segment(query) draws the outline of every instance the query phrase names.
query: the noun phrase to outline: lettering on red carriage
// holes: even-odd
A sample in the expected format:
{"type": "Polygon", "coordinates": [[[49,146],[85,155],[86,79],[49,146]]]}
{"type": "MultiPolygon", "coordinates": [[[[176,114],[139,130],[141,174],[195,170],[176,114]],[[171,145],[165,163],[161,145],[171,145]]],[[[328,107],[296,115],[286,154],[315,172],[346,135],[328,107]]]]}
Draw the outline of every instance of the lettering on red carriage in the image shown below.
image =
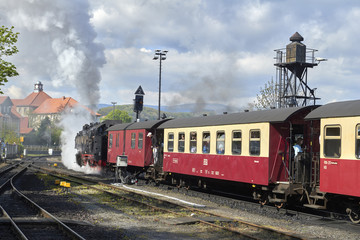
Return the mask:
{"type": "Polygon", "coordinates": [[[261,161],[257,160],[254,160],[254,163],[259,163],[261,161]]]}
{"type": "Polygon", "coordinates": [[[173,162],[174,164],[178,164],[178,158],[173,158],[173,162]]]}
{"type": "Polygon", "coordinates": [[[208,159],[203,159],[203,165],[207,166],[208,164],[208,159]]]}
{"type": "Polygon", "coordinates": [[[331,165],[338,165],[338,162],[334,161],[324,161],[324,164],[331,165]]]}

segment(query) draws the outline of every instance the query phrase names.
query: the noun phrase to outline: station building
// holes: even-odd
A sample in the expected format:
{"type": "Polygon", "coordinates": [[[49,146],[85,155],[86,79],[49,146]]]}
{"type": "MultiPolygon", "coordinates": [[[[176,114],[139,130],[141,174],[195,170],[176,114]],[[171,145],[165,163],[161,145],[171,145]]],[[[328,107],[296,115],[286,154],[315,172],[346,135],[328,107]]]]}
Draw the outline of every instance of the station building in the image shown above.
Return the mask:
{"type": "Polygon", "coordinates": [[[63,112],[76,106],[79,106],[90,112],[90,114],[96,118],[101,115],[82,105],[74,99],[70,97],[53,98],[43,91],[43,85],[40,81],[34,84],[34,91],[23,99],[11,99],[7,96],[0,96],[0,133],[10,128],[12,130],[20,136],[23,136],[30,133],[30,132],[39,128],[41,121],[47,117],[53,122],[59,121],[63,112]]]}

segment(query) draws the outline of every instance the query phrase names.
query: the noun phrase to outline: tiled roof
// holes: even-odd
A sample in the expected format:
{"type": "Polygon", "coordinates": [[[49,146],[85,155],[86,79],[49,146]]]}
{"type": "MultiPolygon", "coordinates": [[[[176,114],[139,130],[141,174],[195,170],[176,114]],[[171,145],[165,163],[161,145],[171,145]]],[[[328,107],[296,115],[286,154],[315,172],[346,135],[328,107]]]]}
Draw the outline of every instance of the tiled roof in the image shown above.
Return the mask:
{"type": "Polygon", "coordinates": [[[37,107],[41,105],[44,101],[51,98],[49,95],[42,91],[38,92],[34,92],[29,95],[24,99],[17,105],[24,106],[33,106],[37,107]]]}
{"type": "Polygon", "coordinates": [[[0,104],[1,104],[8,98],[10,97],[6,96],[0,96],[0,104]]]}
{"type": "Polygon", "coordinates": [[[12,115],[20,119],[23,117],[16,111],[16,106],[12,106],[11,109],[11,111],[12,115]]]}
{"type": "Polygon", "coordinates": [[[20,121],[20,134],[26,134],[30,133],[33,129],[34,128],[29,128],[28,125],[28,117],[23,117],[25,118],[21,118],[20,121]]]}
{"type": "Polygon", "coordinates": [[[14,106],[22,105],[22,104],[24,100],[25,99],[11,99],[12,102],[14,106]]]}
{"type": "Polygon", "coordinates": [[[36,114],[53,114],[60,113],[66,108],[72,108],[76,106],[80,106],[88,111],[93,115],[97,115],[98,116],[99,114],[84,106],[80,104],[74,99],[70,97],[63,97],[61,98],[51,98],[46,100],[37,108],[31,113],[36,114]]]}

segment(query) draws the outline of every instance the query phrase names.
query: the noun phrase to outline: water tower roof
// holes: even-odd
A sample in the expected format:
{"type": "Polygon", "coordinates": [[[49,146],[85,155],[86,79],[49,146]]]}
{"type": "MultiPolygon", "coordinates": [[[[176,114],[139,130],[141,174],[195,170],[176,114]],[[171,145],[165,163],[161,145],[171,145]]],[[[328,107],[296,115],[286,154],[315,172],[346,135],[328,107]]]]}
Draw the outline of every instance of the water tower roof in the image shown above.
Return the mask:
{"type": "Polygon", "coordinates": [[[290,41],[295,42],[300,42],[304,40],[304,38],[297,32],[295,33],[290,37],[290,41]]]}

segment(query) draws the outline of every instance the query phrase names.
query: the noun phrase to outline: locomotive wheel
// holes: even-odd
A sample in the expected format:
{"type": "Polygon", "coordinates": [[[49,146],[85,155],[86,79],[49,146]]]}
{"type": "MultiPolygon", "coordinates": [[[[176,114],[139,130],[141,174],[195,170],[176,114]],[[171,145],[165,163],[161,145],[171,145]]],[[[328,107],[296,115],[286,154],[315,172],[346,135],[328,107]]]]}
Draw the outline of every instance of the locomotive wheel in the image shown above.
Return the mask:
{"type": "Polygon", "coordinates": [[[356,212],[349,208],[347,208],[346,211],[350,219],[353,223],[358,224],[360,223],[360,215],[356,212]]]}

